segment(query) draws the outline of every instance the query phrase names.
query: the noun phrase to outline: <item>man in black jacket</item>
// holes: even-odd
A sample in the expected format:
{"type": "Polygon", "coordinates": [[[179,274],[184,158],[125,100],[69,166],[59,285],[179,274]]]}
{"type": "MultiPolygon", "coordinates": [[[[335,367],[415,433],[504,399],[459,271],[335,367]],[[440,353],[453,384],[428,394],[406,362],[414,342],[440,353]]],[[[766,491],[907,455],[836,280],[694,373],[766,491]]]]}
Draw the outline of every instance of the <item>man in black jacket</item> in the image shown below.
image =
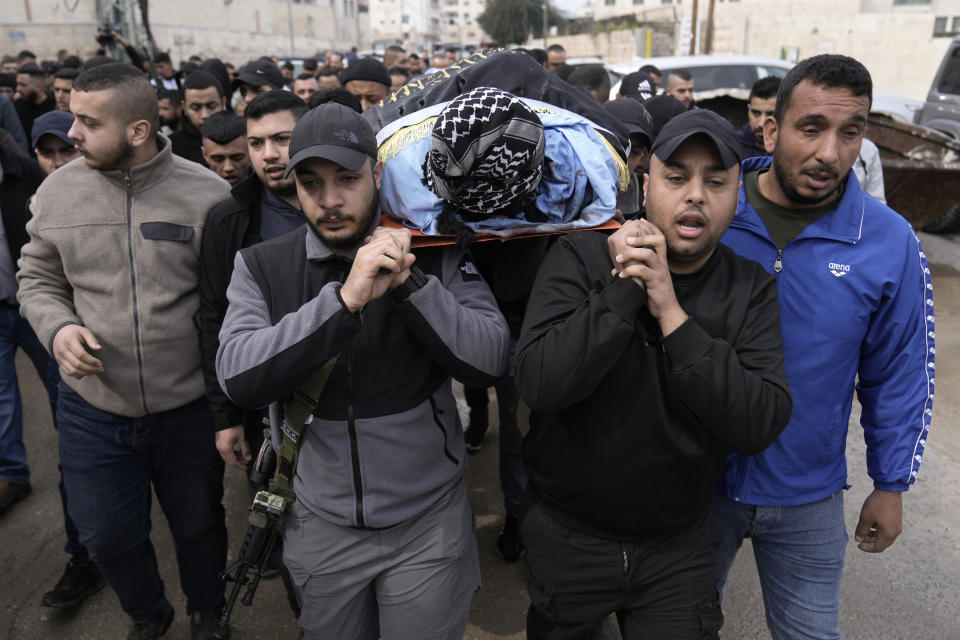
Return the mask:
{"type": "Polygon", "coordinates": [[[648,220],[631,220],[609,238],[594,232],[573,233],[560,240],[544,261],[533,289],[518,346],[516,377],[520,394],[534,413],[522,448],[530,486],[521,531],[527,551],[531,605],[527,620],[528,638],[589,638],[602,620],[616,611],[624,638],[659,637],[677,639],[716,638],[722,621],[715,585],[716,537],[708,525],[707,511],[729,450],[756,453],[771,444],[787,422],[792,407],[784,371],[775,281],[756,264],[740,258],[718,242],[735,213],[739,170],[736,134],[729,124],[711,111],[693,110],[670,121],[657,138],[644,188],[648,220]]]}
{"type": "Polygon", "coordinates": [[[219,341],[218,335],[227,309],[226,291],[232,274],[235,255],[241,249],[275,237],[302,225],[304,221],[297,196],[293,176],[283,177],[289,160],[289,141],[296,123],[307,110],[307,105],[290,92],[272,91],[257,96],[245,110],[248,150],[253,174],[232,189],[230,197],[213,208],[208,215],[201,247],[200,320],[203,367],[208,399],[212,409],[218,449],[227,465],[245,470],[251,459],[250,448],[258,449],[262,441],[262,412],[242,410],[228,399],[217,380],[215,362],[219,341]]]}

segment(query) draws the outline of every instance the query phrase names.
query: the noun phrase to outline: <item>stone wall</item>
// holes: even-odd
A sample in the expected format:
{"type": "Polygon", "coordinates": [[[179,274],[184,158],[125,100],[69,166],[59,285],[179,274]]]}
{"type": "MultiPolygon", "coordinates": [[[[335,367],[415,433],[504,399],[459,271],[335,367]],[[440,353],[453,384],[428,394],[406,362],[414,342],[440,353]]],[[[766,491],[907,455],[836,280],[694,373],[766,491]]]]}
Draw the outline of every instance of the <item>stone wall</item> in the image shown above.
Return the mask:
{"type": "MultiPolygon", "coordinates": [[[[289,22],[286,2],[275,0],[248,2],[237,0],[166,0],[151,3],[149,16],[153,34],[159,49],[169,51],[175,62],[195,54],[205,57],[215,55],[236,63],[265,54],[287,56],[290,52],[289,22]]],[[[98,48],[94,38],[97,27],[94,3],[86,0],[5,1],[0,18],[0,52],[13,54],[22,49],[30,49],[43,58],[53,58],[56,50],[65,49],[86,58],[98,48]],[[65,9],[77,2],[74,12],[65,9]]],[[[345,51],[356,45],[360,50],[368,47],[368,15],[359,13],[356,0],[333,2],[296,3],[292,5],[295,56],[302,57],[333,48],[345,51]],[[349,15],[342,15],[345,6],[349,15]]]]}

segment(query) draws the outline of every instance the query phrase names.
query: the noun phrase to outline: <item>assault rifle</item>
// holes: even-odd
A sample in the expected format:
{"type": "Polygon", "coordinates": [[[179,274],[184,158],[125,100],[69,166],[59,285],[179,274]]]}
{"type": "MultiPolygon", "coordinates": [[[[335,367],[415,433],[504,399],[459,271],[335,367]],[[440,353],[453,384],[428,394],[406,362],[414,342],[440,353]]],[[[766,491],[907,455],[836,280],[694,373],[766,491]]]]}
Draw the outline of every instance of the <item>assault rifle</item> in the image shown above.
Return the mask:
{"type": "Polygon", "coordinates": [[[263,444],[248,478],[258,490],[249,509],[248,527],[242,543],[238,559],[218,575],[225,584],[232,584],[231,590],[218,622],[218,628],[211,637],[218,640],[225,640],[229,634],[229,623],[238,598],[243,605],[251,607],[257,589],[273,553],[281,539],[283,517],[287,506],[285,498],[268,490],[267,485],[276,468],[277,456],[271,441],[270,429],[265,429],[263,444]],[[245,586],[242,598],[240,594],[245,586]]]}

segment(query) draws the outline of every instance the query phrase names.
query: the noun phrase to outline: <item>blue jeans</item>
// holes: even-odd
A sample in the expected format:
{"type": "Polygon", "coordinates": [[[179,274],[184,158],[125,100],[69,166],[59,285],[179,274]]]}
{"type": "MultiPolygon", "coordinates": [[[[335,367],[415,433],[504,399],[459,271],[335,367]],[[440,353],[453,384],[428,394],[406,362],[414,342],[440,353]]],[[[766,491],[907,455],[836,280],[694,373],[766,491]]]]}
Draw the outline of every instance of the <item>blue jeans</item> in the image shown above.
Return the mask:
{"type": "Polygon", "coordinates": [[[718,590],[721,595],[731,566],[744,538],[751,538],[761,584],[768,627],[774,640],[833,640],[841,637],[838,627],[839,596],[845,552],[848,539],[843,516],[843,492],[839,491],[826,499],[810,504],[791,507],[773,507],[746,505],[717,495],[712,505],[712,512],[722,538],[718,553],[718,590]]]}
{"type": "Polygon", "coordinates": [[[0,479],[22,484],[29,481],[26,449],[23,443],[23,419],[22,404],[15,364],[16,351],[18,347],[24,350],[30,358],[46,388],[52,408],[56,401],[56,387],[49,384],[47,378],[49,356],[26,320],[20,316],[18,307],[0,303],[0,479]]]}
{"type": "Polygon", "coordinates": [[[158,573],[155,552],[150,540],[151,482],[169,525],[173,537],[182,588],[187,598],[187,613],[216,609],[224,604],[224,587],[217,576],[225,568],[227,543],[222,496],[223,463],[216,450],[211,415],[204,397],[175,409],[138,418],[123,417],[97,409],[62,383],[58,408],[61,465],[68,496],[70,514],[79,532],[80,540],[117,595],[124,611],[135,620],[144,620],[159,613],[165,600],[163,583],[158,573]]]}

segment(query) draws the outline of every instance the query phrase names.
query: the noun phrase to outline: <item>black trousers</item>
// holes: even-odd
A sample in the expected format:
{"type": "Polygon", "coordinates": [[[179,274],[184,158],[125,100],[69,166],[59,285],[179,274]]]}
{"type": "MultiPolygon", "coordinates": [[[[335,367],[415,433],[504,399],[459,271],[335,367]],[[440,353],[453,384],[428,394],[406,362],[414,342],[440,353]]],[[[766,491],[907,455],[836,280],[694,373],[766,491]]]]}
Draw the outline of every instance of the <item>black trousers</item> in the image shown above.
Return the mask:
{"type": "Polygon", "coordinates": [[[691,527],[677,534],[638,544],[604,540],[569,529],[545,512],[541,505],[534,502],[522,519],[521,532],[525,544],[531,602],[527,619],[528,640],[590,640],[601,622],[612,613],[616,614],[624,640],[686,640],[717,639],[723,620],[716,589],[715,569],[718,540],[706,514],[691,527]]]}

